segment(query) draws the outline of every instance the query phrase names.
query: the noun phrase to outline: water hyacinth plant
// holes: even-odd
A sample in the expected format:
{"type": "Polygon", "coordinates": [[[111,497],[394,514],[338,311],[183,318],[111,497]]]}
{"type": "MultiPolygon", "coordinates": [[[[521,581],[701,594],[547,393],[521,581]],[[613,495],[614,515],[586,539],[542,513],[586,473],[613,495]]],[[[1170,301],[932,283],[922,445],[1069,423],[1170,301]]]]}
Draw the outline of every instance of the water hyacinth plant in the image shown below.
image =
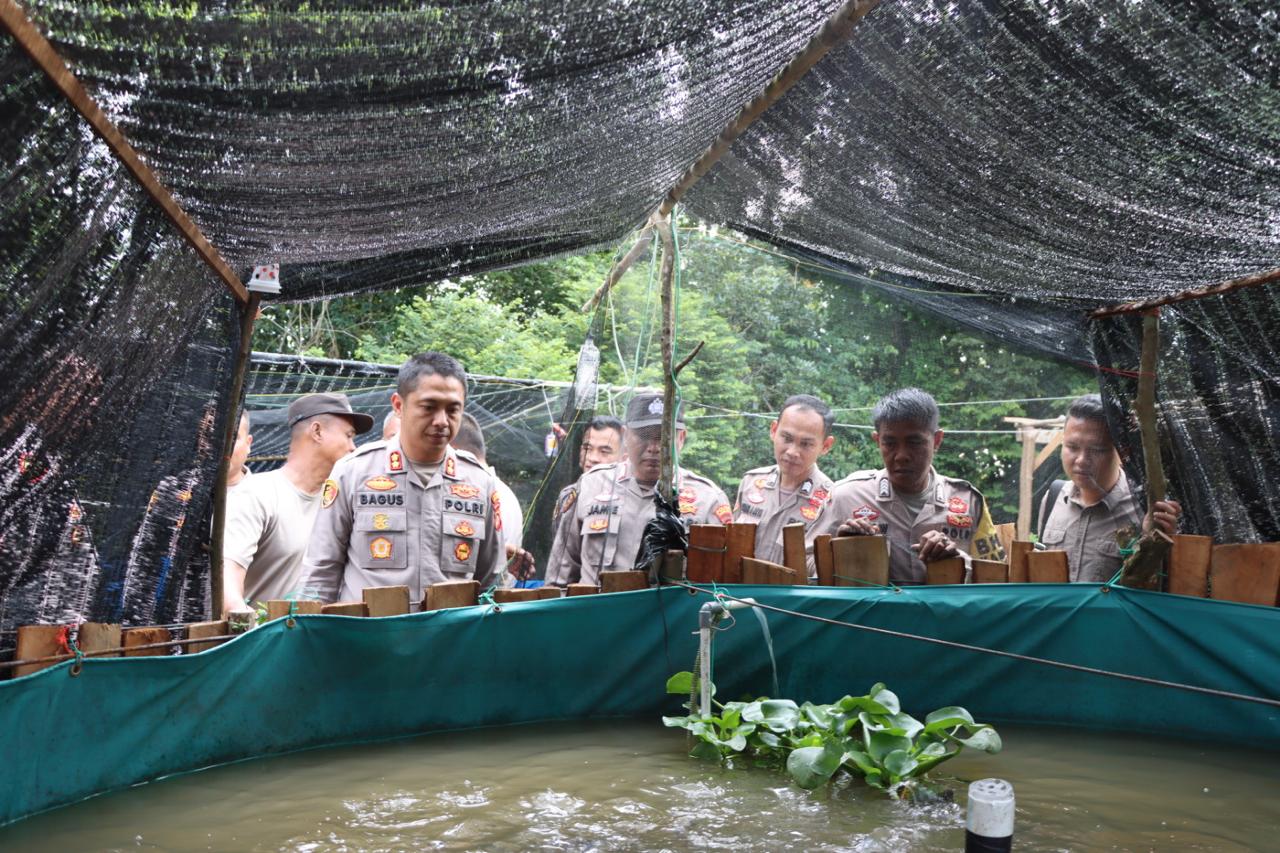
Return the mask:
{"type": "MultiPolygon", "coordinates": [[[[930,797],[938,792],[922,777],[969,746],[991,754],[999,752],[1003,743],[992,726],[975,722],[967,710],[956,705],[935,710],[922,722],[902,711],[897,696],[878,682],[864,696],[846,696],[833,704],[819,705],[767,698],[746,702],[713,703],[716,713],[662,718],[666,726],[686,729],[696,741],[691,756],[724,761],[740,756],[754,759],[758,763],[783,767],[800,787],[813,790],[827,783],[841,769],[864,779],[870,785],[904,799],[930,797]]],[[[668,679],[667,692],[691,697],[694,687],[694,675],[682,671],[668,679]]]]}

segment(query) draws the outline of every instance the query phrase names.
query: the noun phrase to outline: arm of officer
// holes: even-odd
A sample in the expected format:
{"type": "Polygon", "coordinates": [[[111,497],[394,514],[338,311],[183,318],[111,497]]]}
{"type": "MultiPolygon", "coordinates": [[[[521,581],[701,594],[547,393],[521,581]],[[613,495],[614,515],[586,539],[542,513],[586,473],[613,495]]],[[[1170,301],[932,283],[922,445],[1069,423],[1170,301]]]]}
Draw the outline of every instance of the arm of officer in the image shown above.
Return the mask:
{"type": "Polygon", "coordinates": [[[221,594],[223,613],[245,609],[244,591],[248,568],[252,563],[263,537],[266,521],[266,509],[257,493],[247,483],[245,488],[236,489],[227,497],[227,514],[224,526],[223,556],[223,587],[221,594]]]}
{"type": "MultiPolygon", "coordinates": [[[[582,543],[581,521],[576,505],[563,511],[561,525],[556,534],[557,541],[560,546],[560,557],[555,565],[548,564],[548,571],[556,570],[555,584],[563,586],[581,579],[582,543]]],[[[579,488],[575,487],[575,496],[579,488]]]]}
{"type": "Polygon", "coordinates": [[[474,578],[479,581],[481,593],[493,586],[505,586],[506,556],[505,536],[503,528],[501,498],[495,484],[491,481],[489,505],[486,509],[486,523],[489,534],[479,545],[474,578]]]}
{"type": "Polygon", "coordinates": [[[570,487],[571,491],[567,492],[560,500],[557,507],[558,517],[554,525],[553,542],[544,573],[544,583],[548,585],[563,586],[569,584],[570,568],[566,562],[566,545],[571,535],[568,530],[570,521],[575,514],[573,509],[576,505],[577,492],[576,487],[570,487]]]}
{"type": "Polygon", "coordinates": [[[335,469],[333,479],[326,481],[322,494],[322,504],[314,526],[302,567],[300,586],[304,597],[331,603],[337,600],[346,566],[349,542],[353,524],[353,493],[335,469]],[[331,486],[335,490],[333,500],[329,499],[331,486]]]}

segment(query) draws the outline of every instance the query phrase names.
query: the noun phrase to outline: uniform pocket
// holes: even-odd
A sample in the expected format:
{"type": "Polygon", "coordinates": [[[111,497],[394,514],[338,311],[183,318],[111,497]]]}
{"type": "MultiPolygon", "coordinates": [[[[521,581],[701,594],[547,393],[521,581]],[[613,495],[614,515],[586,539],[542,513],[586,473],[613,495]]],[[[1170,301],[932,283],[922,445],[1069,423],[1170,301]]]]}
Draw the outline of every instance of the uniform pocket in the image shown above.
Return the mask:
{"type": "Polygon", "coordinates": [[[361,566],[371,570],[407,568],[408,560],[407,514],[405,510],[388,509],[384,510],[357,510],[352,536],[361,566]]]}
{"type": "Polygon", "coordinates": [[[1046,545],[1051,546],[1049,550],[1062,550],[1053,546],[1059,546],[1065,540],[1066,528],[1059,528],[1051,527],[1045,531],[1040,541],[1046,545]]]}
{"type": "Polygon", "coordinates": [[[448,575],[471,576],[475,570],[479,545],[487,538],[488,532],[485,519],[476,516],[446,512],[442,514],[441,561],[442,571],[448,575]]]}

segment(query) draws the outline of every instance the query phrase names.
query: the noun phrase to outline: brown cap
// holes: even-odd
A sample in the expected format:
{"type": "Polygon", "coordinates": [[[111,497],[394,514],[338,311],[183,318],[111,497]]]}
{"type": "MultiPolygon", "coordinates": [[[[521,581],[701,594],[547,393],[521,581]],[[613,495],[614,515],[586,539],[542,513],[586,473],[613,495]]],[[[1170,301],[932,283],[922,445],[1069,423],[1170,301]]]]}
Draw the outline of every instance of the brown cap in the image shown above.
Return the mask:
{"type": "Polygon", "coordinates": [[[372,428],[374,421],[370,415],[353,411],[349,399],[342,393],[316,393],[297,398],[290,403],[288,410],[288,425],[290,429],[299,422],[305,419],[326,414],[344,417],[351,421],[355,427],[357,434],[363,434],[372,428]]]}
{"type": "MultiPolygon", "coordinates": [[[[631,429],[637,429],[661,425],[664,409],[664,400],[663,395],[649,392],[639,394],[632,398],[627,408],[626,419],[626,428],[631,429]]],[[[685,428],[682,418],[682,406],[677,403],[674,426],[677,430],[685,428]]]]}

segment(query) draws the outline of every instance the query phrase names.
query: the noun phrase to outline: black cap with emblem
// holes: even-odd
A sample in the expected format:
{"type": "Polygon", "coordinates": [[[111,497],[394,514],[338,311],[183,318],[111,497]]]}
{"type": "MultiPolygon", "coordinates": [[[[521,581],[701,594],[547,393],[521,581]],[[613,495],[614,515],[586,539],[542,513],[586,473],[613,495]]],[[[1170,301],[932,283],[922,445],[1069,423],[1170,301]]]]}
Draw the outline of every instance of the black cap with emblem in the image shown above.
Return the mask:
{"type": "MultiPolygon", "coordinates": [[[[639,429],[661,425],[664,409],[664,400],[661,394],[649,392],[635,395],[628,405],[626,416],[626,428],[631,429],[639,429]]],[[[675,419],[675,428],[681,430],[685,428],[682,418],[682,407],[677,403],[675,419]]]]}
{"type": "Polygon", "coordinates": [[[297,398],[290,403],[288,411],[288,424],[290,428],[305,419],[327,414],[346,418],[352,422],[356,430],[356,434],[362,434],[369,431],[373,425],[373,419],[370,415],[353,411],[349,400],[346,395],[338,393],[316,393],[297,398]]]}

